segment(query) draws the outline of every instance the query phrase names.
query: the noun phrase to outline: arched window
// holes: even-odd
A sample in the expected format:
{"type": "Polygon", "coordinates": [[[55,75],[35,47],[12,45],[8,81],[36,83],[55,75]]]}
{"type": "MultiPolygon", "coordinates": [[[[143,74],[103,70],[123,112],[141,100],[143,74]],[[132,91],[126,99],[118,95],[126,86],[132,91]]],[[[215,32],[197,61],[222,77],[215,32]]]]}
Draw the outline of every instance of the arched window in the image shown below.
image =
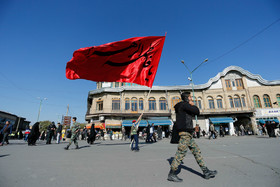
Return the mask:
{"type": "Polygon", "coordinates": [[[208,97],[209,109],[215,109],[215,106],[213,97],[210,96],[208,97]]]}
{"type": "Polygon", "coordinates": [[[276,95],[277,99],[277,101],[279,108],[280,106],[280,94],[278,94],[276,95]]]}
{"type": "Polygon", "coordinates": [[[133,111],[137,111],[137,97],[136,99],[135,97],[131,99],[131,110],[133,111]]]}
{"type": "Polygon", "coordinates": [[[262,107],[261,104],[260,99],[258,95],[254,95],[253,97],[255,108],[261,108],[262,107]]]}
{"type": "Polygon", "coordinates": [[[155,98],[151,97],[150,99],[149,97],[149,110],[156,110],[156,102],[155,98]]]}
{"type": "Polygon", "coordinates": [[[241,98],[242,106],[245,107],[246,107],[246,104],[245,95],[242,95],[241,98]]]}
{"type": "Polygon", "coordinates": [[[217,106],[219,109],[223,108],[223,103],[222,96],[217,96],[217,106]]]}
{"type": "Polygon", "coordinates": [[[131,99],[127,98],[125,100],[125,110],[129,110],[130,108],[130,100],[131,99]]]}
{"type": "Polygon", "coordinates": [[[176,96],[172,98],[171,101],[172,108],[174,111],[174,106],[179,102],[181,101],[181,98],[177,96],[176,96]]]}
{"type": "Polygon", "coordinates": [[[233,98],[231,96],[227,97],[229,98],[230,107],[233,108],[234,108],[233,98]]]}
{"type": "Polygon", "coordinates": [[[167,102],[165,98],[163,97],[162,96],[159,100],[160,110],[166,110],[167,108],[167,102]]]}
{"type": "Polygon", "coordinates": [[[139,110],[144,110],[144,99],[143,98],[139,98],[139,110]]]}
{"type": "Polygon", "coordinates": [[[271,107],[272,105],[271,106],[271,101],[269,95],[265,94],[263,97],[264,103],[266,108],[267,107],[271,107]]]}
{"type": "Polygon", "coordinates": [[[234,104],[236,108],[240,108],[241,106],[241,101],[239,96],[237,95],[235,95],[234,98],[234,104]]]}
{"type": "Polygon", "coordinates": [[[120,99],[118,98],[113,98],[112,101],[112,110],[120,110],[120,99]]]}

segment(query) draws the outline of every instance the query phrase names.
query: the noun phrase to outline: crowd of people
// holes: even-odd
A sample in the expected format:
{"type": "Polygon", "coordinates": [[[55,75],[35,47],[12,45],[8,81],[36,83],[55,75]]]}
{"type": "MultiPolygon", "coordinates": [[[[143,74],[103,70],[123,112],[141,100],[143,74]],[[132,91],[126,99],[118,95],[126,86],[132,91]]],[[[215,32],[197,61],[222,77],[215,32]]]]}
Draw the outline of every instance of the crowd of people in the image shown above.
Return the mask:
{"type": "MultiPolygon", "coordinates": [[[[199,148],[194,139],[195,138],[200,138],[201,134],[206,137],[207,133],[209,139],[217,139],[218,134],[222,137],[229,133],[227,127],[219,126],[219,131],[218,133],[213,123],[210,124],[208,133],[203,130],[202,131],[198,123],[193,128],[192,116],[199,115],[199,109],[194,104],[191,96],[189,92],[184,92],[181,96],[183,100],[175,105],[176,121],[170,134],[171,136],[171,143],[178,144],[178,148],[172,161],[167,180],[175,182],[182,182],[182,179],[177,176],[177,172],[178,168],[185,156],[188,148],[191,151],[195,158],[203,173],[203,178],[208,179],[213,178],[217,174],[217,170],[209,170],[204,161],[199,148]]],[[[94,124],[92,124],[89,130],[85,127],[81,129],[76,117],[73,117],[71,129],[64,131],[62,125],[58,123],[51,122],[45,131],[40,132],[40,123],[36,122],[31,129],[27,128],[23,135],[22,131],[16,132],[15,137],[19,139],[23,139],[27,142],[28,146],[36,146],[36,140],[46,141],[46,144],[51,144],[53,139],[58,145],[61,140],[65,140],[65,138],[69,138],[69,142],[65,148],[63,149],[68,150],[70,146],[74,143],[75,149],[79,149],[78,139],[87,141],[88,144],[94,144],[95,140],[100,138],[104,140],[105,132],[111,141],[113,138],[113,129],[107,129],[107,132],[103,129],[96,130],[94,124]]],[[[144,139],[146,143],[154,143],[160,140],[164,137],[169,137],[169,131],[163,131],[161,126],[155,126],[155,123],[150,124],[147,120],[148,126],[141,129],[139,127],[143,114],[142,113],[137,120],[132,120],[132,125],[128,133],[123,126],[121,132],[121,140],[125,141],[126,139],[130,138],[130,147],[131,151],[139,152],[139,138],[144,139]]],[[[267,134],[270,137],[276,137],[275,130],[280,125],[275,121],[268,121],[261,123],[258,125],[259,135],[267,134]]],[[[0,145],[9,144],[9,136],[12,132],[13,126],[10,121],[6,121],[5,125],[0,131],[0,145]]],[[[244,136],[249,134],[248,128],[244,127],[242,123],[236,130],[238,135],[244,136]]]]}

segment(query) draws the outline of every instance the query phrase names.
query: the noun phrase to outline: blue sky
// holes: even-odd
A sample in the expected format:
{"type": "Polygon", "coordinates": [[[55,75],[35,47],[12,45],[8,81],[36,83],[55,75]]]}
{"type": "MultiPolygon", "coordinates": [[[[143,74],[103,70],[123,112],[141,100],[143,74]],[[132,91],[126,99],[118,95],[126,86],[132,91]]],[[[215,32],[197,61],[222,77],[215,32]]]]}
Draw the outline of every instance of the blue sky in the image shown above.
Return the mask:
{"type": "Polygon", "coordinates": [[[154,85],[189,85],[187,69],[179,62],[183,59],[190,69],[194,69],[206,58],[210,59],[207,63],[200,67],[193,75],[194,84],[203,84],[230,65],[237,65],[255,74],[260,74],[265,80],[279,80],[280,56],[280,21],[270,27],[239,48],[217,60],[214,60],[253,36],[272,23],[280,18],[280,2],[276,0],[193,0],[169,1],[138,0],[108,1],[97,0],[93,1],[53,0],[24,0],[2,0],[0,4],[0,83],[1,87],[0,98],[0,110],[12,113],[27,118],[32,124],[36,122],[39,108],[40,100],[36,97],[47,98],[42,105],[40,120],[49,120],[57,122],[66,112],[68,103],[70,107],[69,115],[78,117],[78,122],[84,122],[84,117],[86,112],[88,91],[96,89],[96,83],[84,80],[67,80],[65,76],[66,63],[71,59],[74,51],[83,47],[96,46],[111,42],[139,36],[154,36],[167,35],[154,85]]]}

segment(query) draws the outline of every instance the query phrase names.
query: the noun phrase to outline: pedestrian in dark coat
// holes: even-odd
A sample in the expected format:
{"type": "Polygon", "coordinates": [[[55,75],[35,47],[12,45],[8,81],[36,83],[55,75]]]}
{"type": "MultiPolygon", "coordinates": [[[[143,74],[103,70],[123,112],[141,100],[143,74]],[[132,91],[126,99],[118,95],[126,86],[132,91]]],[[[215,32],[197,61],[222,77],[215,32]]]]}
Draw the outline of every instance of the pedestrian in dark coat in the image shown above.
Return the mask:
{"type": "Polygon", "coordinates": [[[205,179],[214,178],[218,171],[212,171],[207,168],[202,157],[201,152],[198,146],[195,142],[192,136],[193,130],[194,132],[193,125],[192,116],[200,114],[199,109],[195,105],[192,99],[190,92],[185,92],[181,94],[182,101],[176,104],[174,108],[175,108],[176,118],[176,129],[180,137],[179,142],[178,148],[174,158],[171,164],[170,172],[169,172],[167,180],[175,182],[182,182],[182,180],[178,177],[176,172],[178,168],[185,156],[188,148],[189,148],[203,172],[203,176],[205,179]]]}
{"type": "Polygon", "coordinates": [[[88,141],[88,144],[93,144],[95,140],[96,137],[95,124],[93,123],[90,130],[90,134],[87,141],[88,141]]]}
{"type": "Polygon", "coordinates": [[[51,141],[54,135],[56,128],[55,124],[53,121],[48,127],[48,131],[47,140],[46,144],[51,144],[51,141]]]}
{"type": "Polygon", "coordinates": [[[36,122],[32,127],[31,132],[28,137],[28,146],[35,146],[36,144],[36,142],[40,135],[39,128],[39,122],[36,122]]]}

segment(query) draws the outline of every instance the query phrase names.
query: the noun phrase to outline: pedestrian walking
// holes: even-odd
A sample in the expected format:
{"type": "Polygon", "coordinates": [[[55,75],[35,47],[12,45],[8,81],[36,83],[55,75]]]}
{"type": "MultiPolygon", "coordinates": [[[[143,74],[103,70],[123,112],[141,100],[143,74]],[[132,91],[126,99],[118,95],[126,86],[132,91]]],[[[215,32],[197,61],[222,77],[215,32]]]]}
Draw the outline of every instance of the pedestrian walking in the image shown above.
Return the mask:
{"type": "Polygon", "coordinates": [[[211,123],[209,129],[209,141],[211,138],[211,136],[214,140],[215,138],[215,128],[213,124],[214,123],[211,123]]]}
{"type": "Polygon", "coordinates": [[[69,144],[63,149],[68,150],[70,146],[72,143],[73,141],[76,147],[76,149],[79,149],[78,142],[77,143],[78,134],[80,126],[79,125],[76,121],[77,118],[75,117],[73,117],[72,121],[73,123],[71,129],[72,133],[71,138],[69,144]]]}
{"type": "Polygon", "coordinates": [[[157,129],[158,139],[159,140],[163,139],[162,138],[162,129],[160,125],[159,125],[157,129]]]}
{"type": "Polygon", "coordinates": [[[36,146],[36,142],[39,137],[40,137],[39,126],[39,122],[36,122],[32,127],[31,131],[28,137],[28,146],[36,146]]]}
{"type": "Polygon", "coordinates": [[[88,144],[93,144],[96,138],[95,124],[93,123],[91,126],[90,132],[89,134],[88,141],[87,139],[88,144]]]}
{"type": "Polygon", "coordinates": [[[224,137],[225,133],[224,128],[223,126],[220,126],[220,137],[224,137]]]}
{"type": "Polygon", "coordinates": [[[8,145],[9,143],[8,138],[9,134],[13,133],[12,132],[13,124],[10,123],[10,121],[6,121],[6,122],[5,126],[1,129],[0,134],[2,134],[3,138],[1,144],[0,142],[0,146],[3,146],[5,141],[8,145]]]}
{"type": "Polygon", "coordinates": [[[200,136],[200,128],[199,124],[196,124],[195,130],[196,138],[198,138],[199,140],[200,136]]]}
{"type": "Polygon", "coordinates": [[[132,121],[131,132],[130,134],[131,138],[131,146],[130,146],[132,151],[139,151],[138,142],[139,141],[138,136],[138,129],[141,119],[143,115],[143,113],[142,113],[137,120],[138,121],[134,120],[132,121]],[[135,147],[134,145],[135,142],[135,147]]]}
{"type": "Polygon", "coordinates": [[[57,134],[56,143],[59,144],[61,139],[62,130],[62,126],[59,122],[57,125],[58,125],[56,133],[57,134]]]}
{"type": "Polygon", "coordinates": [[[245,129],[243,125],[241,124],[239,128],[240,128],[241,134],[241,136],[244,136],[245,134],[245,129]]]}
{"type": "Polygon", "coordinates": [[[195,106],[191,96],[190,92],[185,92],[181,94],[182,101],[176,104],[174,108],[175,108],[176,118],[176,129],[178,133],[180,138],[179,141],[178,149],[173,160],[171,164],[170,172],[169,172],[167,180],[175,182],[182,182],[182,179],[179,178],[176,173],[178,167],[181,163],[185,156],[187,151],[187,148],[189,148],[203,172],[203,175],[205,179],[214,178],[217,173],[217,171],[212,171],[207,168],[205,164],[199,148],[192,136],[193,128],[192,116],[195,115],[199,115],[199,109],[195,106]]]}
{"type": "Polygon", "coordinates": [[[48,127],[47,131],[48,130],[47,140],[46,144],[51,144],[51,141],[54,135],[54,133],[56,129],[55,123],[53,121],[48,127]]]}
{"type": "Polygon", "coordinates": [[[27,141],[28,139],[29,133],[30,135],[30,131],[29,127],[27,127],[24,134],[25,136],[24,137],[24,141],[27,141]]]}
{"type": "Polygon", "coordinates": [[[127,137],[126,136],[126,132],[124,127],[122,127],[122,136],[121,140],[125,140],[125,142],[127,137]]]}

